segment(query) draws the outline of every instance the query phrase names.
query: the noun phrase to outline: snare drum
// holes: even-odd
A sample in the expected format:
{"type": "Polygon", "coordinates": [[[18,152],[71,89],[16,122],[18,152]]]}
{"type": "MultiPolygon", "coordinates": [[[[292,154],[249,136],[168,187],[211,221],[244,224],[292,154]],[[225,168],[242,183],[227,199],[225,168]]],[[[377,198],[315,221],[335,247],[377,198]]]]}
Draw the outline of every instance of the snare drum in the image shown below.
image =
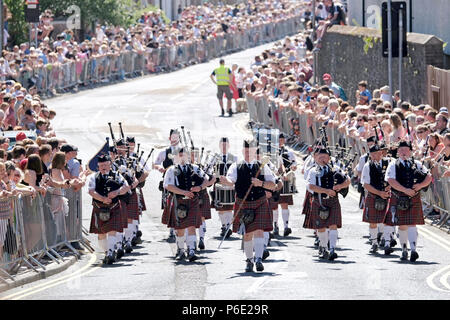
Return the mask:
{"type": "Polygon", "coordinates": [[[283,187],[281,191],[281,194],[292,194],[297,193],[297,190],[295,184],[295,180],[290,181],[290,180],[286,181],[283,181],[283,187]]]}
{"type": "Polygon", "coordinates": [[[234,187],[230,187],[219,184],[216,184],[214,188],[214,201],[212,205],[216,210],[221,211],[227,211],[232,210],[234,205],[235,199],[235,192],[234,187]]]}

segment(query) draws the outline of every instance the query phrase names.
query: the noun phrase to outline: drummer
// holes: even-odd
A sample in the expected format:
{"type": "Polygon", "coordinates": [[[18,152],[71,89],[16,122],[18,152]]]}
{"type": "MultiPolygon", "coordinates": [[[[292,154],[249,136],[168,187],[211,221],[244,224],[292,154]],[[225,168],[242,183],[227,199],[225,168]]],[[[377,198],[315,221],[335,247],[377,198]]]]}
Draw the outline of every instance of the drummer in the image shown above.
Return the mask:
{"type": "MultiPolygon", "coordinates": [[[[233,210],[235,195],[235,190],[225,187],[219,183],[215,183],[214,190],[215,199],[213,199],[213,205],[215,205],[215,208],[218,213],[220,220],[222,224],[220,237],[228,238],[232,235],[232,231],[230,227],[233,219],[233,210]],[[220,198],[225,196],[225,194],[228,194],[229,198],[233,203],[221,205],[225,200],[220,198]]],[[[220,155],[221,157],[220,162],[216,166],[216,171],[220,177],[222,176],[226,176],[228,170],[232,164],[237,162],[237,157],[230,153],[229,152],[230,145],[227,137],[222,137],[219,142],[220,155]]]]}
{"type": "MultiPolygon", "coordinates": [[[[279,204],[281,207],[282,217],[284,224],[284,231],[283,236],[286,237],[293,231],[289,227],[289,214],[290,214],[288,206],[293,204],[293,197],[292,193],[295,192],[295,173],[297,166],[295,156],[292,151],[288,150],[285,146],[285,137],[282,132],[279,136],[279,154],[282,160],[279,171],[282,175],[283,184],[289,187],[289,190],[282,190],[281,195],[279,200],[279,204]]],[[[274,230],[274,234],[278,234],[278,209],[273,211],[274,230]]]]}

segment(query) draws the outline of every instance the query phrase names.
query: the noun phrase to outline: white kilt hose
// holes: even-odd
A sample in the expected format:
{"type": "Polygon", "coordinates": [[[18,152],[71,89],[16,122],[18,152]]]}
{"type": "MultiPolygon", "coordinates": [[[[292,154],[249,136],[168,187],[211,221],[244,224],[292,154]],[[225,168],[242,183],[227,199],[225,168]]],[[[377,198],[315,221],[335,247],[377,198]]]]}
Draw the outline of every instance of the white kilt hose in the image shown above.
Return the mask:
{"type": "Polygon", "coordinates": [[[178,205],[182,204],[188,207],[188,213],[186,217],[182,219],[176,219],[175,201],[173,199],[173,195],[169,195],[167,200],[167,204],[163,212],[162,219],[162,223],[167,225],[168,228],[180,229],[184,229],[189,227],[193,227],[198,228],[202,225],[202,212],[199,203],[199,199],[200,199],[198,195],[191,199],[187,199],[177,198],[178,205]]]}
{"type": "Polygon", "coordinates": [[[236,218],[236,213],[242,201],[241,199],[237,198],[234,207],[234,213],[233,232],[238,232],[240,227],[240,219],[243,215],[243,210],[248,209],[255,209],[255,216],[254,221],[245,226],[245,232],[247,233],[252,232],[258,230],[262,230],[266,232],[269,232],[273,230],[273,214],[266,197],[264,196],[259,199],[255,201],[245,201],[236,218]]]}
{"type": "Polygon", "coordinates": [[[303,227],[309,229],[317,229],[328,228],[332,225],[336,225],[338,229],[341,228],[342,224],[341,209],[339,201],[338,196],[333,197],[329,197],[325,199],[322,199],[322,205],[329,209],[329,215],[327,219],[320,218],[319,214],[320,204],[317,196],[313,196],[311,203],[311,209],[306,215],[303,227]]]}

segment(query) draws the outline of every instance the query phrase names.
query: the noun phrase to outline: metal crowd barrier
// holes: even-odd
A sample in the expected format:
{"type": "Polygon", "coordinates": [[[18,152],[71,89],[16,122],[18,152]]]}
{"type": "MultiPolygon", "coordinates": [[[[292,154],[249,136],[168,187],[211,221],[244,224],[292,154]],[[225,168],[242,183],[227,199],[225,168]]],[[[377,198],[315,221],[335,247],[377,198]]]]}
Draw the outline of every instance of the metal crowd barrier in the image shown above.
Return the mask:
{"type": "MultiPolygon", "coordinates": [[[[246,98],[250,120],[257,127],[278,129],[288,137],[288,141],[300,141],[305,145],[312,145],[320,137],[320,133],[319,129],[323,126],[323,122],[315,121],[313,114],[300,114],[291,108],[280,108],[275,102],[269,102],[266,98],[258,99],[246,95],[246,98]],[[291,123],[298,120],[299,132],[299,136],[295,136],[291,123]]],[[[443,177],[446,168],[441,166],[436,166],[431,172],[433,176],[433,181],[427,191],[421,192],[423,202],[428,205],[439,211],[443,214],[440,222],[438,226],[443,227],[450,216],[450,178],[443,177]]],[[[328,138],[329,145],[333,147],[337,145],[347,148],[351,147],[350,156],[356,155],[352,170],[356,167],[360,157],[365,154],[368,150],[366,142],[349,136],[335,127],[326,126],[326,131],[328,138]]]]}
{"type": "Polygon", "coordinates": [[[220,34],[215,37],[210,37],[206,40],[199,39],[189,40],[182,44],[170,47],[163,45],[156,49],[148,49],[143,55],[133,51],[127,51],[119,53],[109,53],[105,55],[76,61],[50,63],[42,67],[36,68],[31,71],[22,71],[17,80],[26,88],[35,85],[40,95],[47,95],[62,92],[81,86],[88,86],[102,82],[122,80],[126,77],[140,76],[144,74],[162,71],[170,71],[177,68],[208,61],[217,57],[263,44],[297,33],[303,26],[300,20],[301,14],[282,20],[275,23],[266,23],[253,26],[244,30],[228,30],[228,33],[220,34]]]}
{"type": "Polygon", "coordinates": [[[67,248],[79,257],[79,253],[69,243],[76,241],[84,244],[82,233],[82,203],[81,190],[77,191],[71,189],[63,190],[62,194],[58,194],[54,189],[50,188],[44,196],[37,194],[35,198],[28,196],[22,196],[0,199],[0,207],[9,206],[11,214],[7,217],[0,215],[0,279],[8,278],[14,280],[13,276],[23,264],[36,272],[40,268],[45,270],[45,263],[41,260],[45,256],[58,263],[63,259],[61,253],[63,248],[67,248]]]}

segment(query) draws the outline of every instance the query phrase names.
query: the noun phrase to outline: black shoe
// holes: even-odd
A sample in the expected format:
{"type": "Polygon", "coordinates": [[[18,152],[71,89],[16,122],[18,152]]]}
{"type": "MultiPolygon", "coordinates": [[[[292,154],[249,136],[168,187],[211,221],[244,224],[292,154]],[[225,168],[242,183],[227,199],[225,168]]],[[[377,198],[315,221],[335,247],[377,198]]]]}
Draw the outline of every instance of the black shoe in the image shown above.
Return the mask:
{"type": "Polygon", "coordinates": [[[389,255],[394,251],[390,246],[386,246],[385,245],[384,250],[385,255],[389,255]]]}
{"type": "Polygon", "coordinates": [[[195,255],[195,251],[194,250],[190,250],[188,257],[187,257],[190,262],[192,262],[198,259],[199,258],[195,255]]]}
{"type": "Polygon", "coordinates": [[[231,236],[233,232],[231,231],[233,230],[229,229],[225,237],[227,239],[231,236]]]}
{"type": "Polygon", "coordinates": [[[264,266],[263,266],[261,258],[258,258],[256,261],[256,271],[260,272],[264,271],[264,266]]]}
{"type": "Polygon", "coordinates": [[[131,243],[128,241],[127,241],[125,245],[125,252],[129,254],[130,253],[133,251],[131,243]]]}
{"type": "Polygon", "coordinates": [[[330,253],[328,257],[328,260],[331,261],[335,260],[338,256],[335,252],[334,249],[331,249],[330,253]]]}
{"type": "Polygon", "coordinates": [[[137,238],[134,236],[131,241],[131,245],[134,246],[138,245],[137,244],[137,238]]]}
{"type": "Polygon", "coordinates": [[[203,238],[200,238],[199,242],[198,247],[200,250],[204,250],[205,248],[205,247],[204,243],[203,238]]]}
{"type": "Polygon", "coordinates": [[[175,257],[176,260],[184,260],[186,258],[185,253],[183,249],[177,249],[177,251],[175,257]]]}
{"type": "Polygon", "coordinates": [[[224,237],[225,235],[225,233],[227,229],[223,226],[221,228],[221,232],[220,237],[224,237]]]}
{"type": "Polygon", "coordinates": [[[225,113],[224,109],[221,109],[221,115],[222,117],[226,114],[225,113]]]}
{"type": "Polygon", "coordinates": [[[290,228],[286,228],[285,227],[283,236],[286,237],[293,232],[292,231],[290,228]]]}
{"type": "Polygon", "coordinates": [[[136,234],[137,239],[138,238],[141,238],[142,237],[142,233],[139,229],[136,234]]]}
{"type": "Polygon", "coordinates": [[[139,237],[136,236],[135,243],[138,244],[142,244],[143,242],[143,240],[139,237]]]}
{"type": "Polygon", "coordinates": [[[234,112],[230,111],[228,113],[229,117],[232,117],[233,113],[234,112]]]}
{"type": "Polygon", "coordinates": [[[396,246],[397,244],[396,240],[395,239],[391,239],[390,243],[390,247],[392,248],[396,246]]]}
{"type": "Polygon", "coordinates": [[[267,259],[268,256],[269,258],[270,253],[266,248],[263,253],[262,259],[263,261],[267,259]]]}
{"type": "Polygon", "coordinates": [[[277,236],[279,235],[279,229],[277,224],[274,224],[274,229],[273,234],[277,236]]]}
{"type": "Polygon", "coordinates": [[[120,259],[124,256],[124,252],[122,248],[121,248],[117,250],[117,254],[116,257],[118,261],[120,259]]]}
{"type": "Polygon", "coordinates": [[[254,264],[250,259],[248,259],[246,260],[247,264],[245,271],[246,272],[253,272],[253,268],[254,264]]]}
{"type": "Polygon", "coordinates": [[[113,253],[109,253],[105,258],[104,260],[106,264],[110,265],[113,264],[113,263],[115,260],[113,253]]]}
{"type": "Polygon", "coordinates": [[[319,247],[320,242],[319,238],[316,238],[314,242],[314,246],[317,247],[319,247]]]}
{"type": "Polygon", "coordinates": [[[370,251],[372,253],[376,253],[378,250],[378,245],[377,244],[373,244],[370,251]]]}
{"type": "Polygon", "coordinates": [[[379,242],[379,247],[384,247],[385,245],[385,239],[384,238],[380,240],[382,241],[379,242]]]}
{"type": "Polygon", "coordinates": [[[328,259],[329,255],[329,254],[326,248],[322,247],[319,250],[319,257],[323,259],[328,259]]]}
{"type": "Polygon", "coordinates": [[[400,258],[403,262],[404,261],[408,259],[408,252],[407,250],[403,250],[402,253],[402,257],[400,258]]]}
{"type": "Polygon", "coordinates": [[[415,262],[419,257],[418,253],[415,251],[411,251],[411,255],[410,260],[411,262],[415,262]]]}
{"type": "Polygon", "coordinates": [[[382,238],[380,237],[382,237],[382,233],[379,232],[377,235],[377,243],[380,244],[382,238]]]}

